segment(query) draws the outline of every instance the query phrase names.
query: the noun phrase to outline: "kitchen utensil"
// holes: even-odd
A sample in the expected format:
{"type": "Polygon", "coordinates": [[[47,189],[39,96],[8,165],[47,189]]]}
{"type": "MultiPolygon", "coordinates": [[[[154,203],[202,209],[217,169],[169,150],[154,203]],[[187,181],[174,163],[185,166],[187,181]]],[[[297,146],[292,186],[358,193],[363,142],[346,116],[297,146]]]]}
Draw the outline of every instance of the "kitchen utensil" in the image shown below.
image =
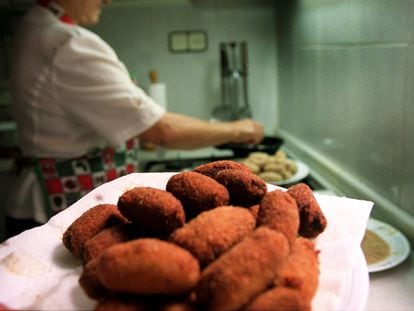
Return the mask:
{"type": "Polygon", "coordinates": [[[213,116],[220,120],[234,120],[242,118],[251,117],[251,112],[248,101],[247,74],[247,42],[233,42],[220,43],[221,84],[222,102],[220,106],[216,107],[213,111],[213,116]]]}
{"type": "Polygon", "coordinates": [[[283,143],[283,139],[278,137],[270,136],[266,136],[260,143],[256,144],[243,144],[229,143],[216,146],[214,148],[221,149],[227,149],[232,150],[235,156],[240,158],[248,156],[251,152],[258,151],[265,152],[269,154],[275,153],[280,147],[283,143]]]}

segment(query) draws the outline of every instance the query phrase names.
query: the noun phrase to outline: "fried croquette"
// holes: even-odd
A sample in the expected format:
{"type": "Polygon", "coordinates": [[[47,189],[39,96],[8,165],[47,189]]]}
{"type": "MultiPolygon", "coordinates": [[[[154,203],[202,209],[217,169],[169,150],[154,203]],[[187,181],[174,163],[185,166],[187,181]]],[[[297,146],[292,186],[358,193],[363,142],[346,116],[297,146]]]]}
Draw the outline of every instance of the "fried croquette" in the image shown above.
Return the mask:
{"type": "Polygon", "coordinates": [[[226,169],[217,173],[215,179],[220,183],[225,186],[228,191],[230,195],[230,204],[233,205],[248,207],[255,204],[258,204],[267,192],[267,186],[265,182],[260,178],[256,175],[251,172],[240,170],[230,169],[226,169]]]}
{"type": "Polygon", "coordinates": [[[257,222],[257,226],[266,226],[282,233],[287,237],[289,243],[293,243],[295,241],[298,234],[299,224],[299,214],[296,202],[289,194],[281,190],[274,190],[265,195],[260,204],[259,212],[256,220],[257,222]]]}
{"type": "Polygon", "coordinates": [[[190,292],[192,293],[182,296],[168,297],[164,297],[164,299],[160,299],[158,305],[157,310],[162,311],[194,311],[198,310],[195,299],[196,299],[194,291],[190,292]]]}
{"type": "Polygon", "coordinates": [[[144,311],[155,310],[155,302],[150,300],[146,297],[136,296],[114,295],[111,295],[102,298],[98,302],[94,310],[95,311],[144,311]]]}
{"type": "Polygon", "coordinates": [[[112,295],[99,300],[97,306],[95,307],[95,311],[150,311],[154,310],[161,311],[193,311],[197,310],[195,304],[187,297],[146,296],[130,295],[131,296],[119,295],[112,295]]]}
{"type": "Polygon", "coordinates": [[[181,302],[174,302],[166,303],[163,305],[159,306],[158,310],[161,311],[194,311],[198,310],[196,304],[190,302],[186,302],[185,301],[181,302]]]}
{"type": "Polygon", "coordinates": [[[201,303],[207,310],[233,310],[238,309],[244,305],[257,295],[263,291],[271,284],[275,274],[275,270],[278,265],[282,264],[289,252],[289,245],[287,239],[283,234],[266,227],[259,227],[252,234],[244,239],[218,258],[204,269],[201,275],[200,281],[195,289],[198,303],[201,303]]]}
{"type": "Polygon", "coordinates": [[[249,207],[248,208],[249,212],[250,211],[256,221],[259,212],[260,206],[259,204],[255,204],[257,205],[253,205],[249,207]]]}
{"type": "Polygon", "coordinates": [[[293,288],[298,290],[303,300],[310,303],[317,290],[319,274],[319,265],[318,252],[315,248],[315,245],[313,241],[299,236],[291,248],[291,252],[284,263],[276,273],[276,276],[274,282],[275,286],[280,286],[293,288]]]}
{"type": "Polygon", "coordinates": [[[110,291],[137,294],[154,294],[177,295],[184,294],[190,291],[198,282],[200,275],[200,268],[197,259],[186,250],[174,244],[153,238],[142,238],[118,244],[107,249],[98,257],[97,272],[101,284],[110,291]]]}
{"type": "Polygon", "coordinates": [[[303,183],[301,183],[293,186],[289,187],[287,191],[296,201],[299,209],[300,221],[299,234],[304,237],[311,238],[315,238],[321,233],[325,230],[327,223],[326,219],[312,191],[309,186],[303,183]]]}
{"type": "Polygon", "coordinates": [[[256,222],[252,214],[245,208],[229,206],[222,206],[211,210],[203,212],[182,227],[173,232],[170,238],[170,241],[190,251],[199,261],[202,267],[213,261],[232,246],[241,240],[253,231],[256,222]]]}
{"type": "Polygon", "coordinates": [[[0,304],[0,311],[12,311],[14,310],[10,309],[6,306],[2,304],[0,304]]]}
{"type": "Polygon", "coordinates": [[[101,231],[93,237],[87,240],[84,245],[82,253],[82,259],[84,263],[99,255],[103,250],[111,246],[122,242],[126,242],[136,236],[136,233],[132,224],[120,224],[110,227],[106,228],[101,231]]]}
{"type": "Polygon", "coordinates": [[[250,303],[243,310],[250,311],[256,310],[267,311],[311,311],[311,304],[300,296],[300,292],[296,290],[291,288],[279,287],[275,287],[271,289],[264,292],[259,295],[250,303]]]}
{"type": "Polygon", "coordinates": [[[214,208],[218,206],[228,205],[230,196],[227,189],[222,185],[212,178],[202,174],[190,171],[180,173],[173,176],[169,179],[166,185],[166,190],[172,193],[177,199],[181,201],[185,211],[186,219],[189,220],[193,218],[201,212],[214,208]]]}
{"type": "Polygon", "coordinates": [[[121,214],[116,205],[110,204],[101,204],[96,206],[95,206],[85,212],[70,225],[64,233],[62,240],[65,247],[77,258],[81,259],[84,243],[105,228],[120,223],[128,223],[127,219],[121,214]]]}
{"type": "Polygon", "coordinates": [[[117,204],[121,213],[133,223],[152,232],[156,232],[162,235],[168,235],[176,229],[182,226],[185,222],[185,215],[183,207],[180,201],[170,193],[166,191],[150,187],[136,187],[127,191],[120,196],[117,204]]]}
{"type": "Polygon", "coordinates": [[[98,258],[93,258],[84,265],[82,273],[79,279],[79,284],[84,291],[89,297],[94,299],[98,299],[107,295],[108,291],[103,287],[100,281],[98,276],[97,271],[98,258]]]}
{"type": "Polygon", "coordinates": [[[248,172],[252,172],[250,168],[244,164],[242,163],[230,160],[219,160],[217,161],[210,162],[208,163],[202,164],[194,168],[193,171],[210,177],[215,179],[216,174],[220,171],[226,169],[231,169],[242,170],[248,172]]]}

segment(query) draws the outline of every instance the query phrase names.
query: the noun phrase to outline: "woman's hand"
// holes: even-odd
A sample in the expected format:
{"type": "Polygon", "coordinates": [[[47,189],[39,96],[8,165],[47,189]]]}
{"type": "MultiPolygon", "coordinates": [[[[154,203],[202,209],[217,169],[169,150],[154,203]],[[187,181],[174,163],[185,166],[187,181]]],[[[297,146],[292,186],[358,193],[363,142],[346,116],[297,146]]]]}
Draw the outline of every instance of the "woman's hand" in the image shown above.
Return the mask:
{"type": "Polygon", "coordinates": [[[264,137],[263,128],[261,124],[251,119],[243,119],[241,120],[233,121],[229,123],[234,129],[236,135],[233,141],[235,143],[239,143],[256,144],[262,141],[263,137],[264,137]]]}

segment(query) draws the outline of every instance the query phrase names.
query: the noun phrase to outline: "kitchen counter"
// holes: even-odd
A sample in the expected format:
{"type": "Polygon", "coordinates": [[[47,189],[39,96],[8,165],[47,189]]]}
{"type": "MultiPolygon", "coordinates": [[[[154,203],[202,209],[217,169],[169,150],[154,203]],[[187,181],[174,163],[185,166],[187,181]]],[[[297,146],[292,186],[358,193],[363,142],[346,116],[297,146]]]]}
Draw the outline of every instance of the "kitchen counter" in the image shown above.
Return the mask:
{"type": "Polygon", "coordinates": [[[400,265],[391,269],[380,272],[370,273],[370,284],[369,295],[366,310],[369,311],[397,311],[414,310],[414,298],[413,294],[414,286],[414,255],[411,251],[411,255],[400,265]]]}
{"type": "Polygon", "coordinates": [[[158,147],[158,148],[152,151],[142,150],[139,151],[139,171],[178,171],[184,169],[183,164],[184,166],[187,159],[189,163],[196,162],[197,159],[201,160],[205,158],[205,162],[214,160],[215,159],[221,159],[233,157],[233,152],[229,150],[222,150],[211,147],[185,151],[181,150],[176,150],[166,149],[158,147]]]}
{"type": "Polygon", "coordinates": [[[158,146],[154,151],[142,150],[139,151],[139,156],[140,160],[145,162],[148,161],[173,160],[178,159],[201,158],[208,157],[217,157],[224,156],[222,157],[233,155],[232,151],[228,150],[222,150],[212,147],[203,148],[192,150],[183,150],[165,149],[158,146]]]}

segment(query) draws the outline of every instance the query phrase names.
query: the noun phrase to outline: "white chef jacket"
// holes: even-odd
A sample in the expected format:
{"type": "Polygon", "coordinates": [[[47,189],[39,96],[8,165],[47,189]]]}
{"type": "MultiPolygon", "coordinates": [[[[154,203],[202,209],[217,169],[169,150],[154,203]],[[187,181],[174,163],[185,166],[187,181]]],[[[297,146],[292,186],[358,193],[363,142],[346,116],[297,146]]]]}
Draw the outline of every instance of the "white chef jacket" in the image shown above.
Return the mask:
{"type": "MultiPolygon", "coordinates": [[[[23,18],[17,37],[11,76],[12,98],[21,150],[25,156],[36,157],[71,158],[81,156],[94,149],[107,146],[120,147],[129,139],[143,132],[159,120],[166,111],[156,103],[131,81],[128,71],[110,46],[94,33],[82,27],[63,23],[47,8],[36,5],[23,18]]],[[[8,201],[7,215],[17,218],[32,218],[39,222],[45,222],[47,218],[44,208],[42,192],[33,169],[27,168],[17,178],[8,201]]]]}

